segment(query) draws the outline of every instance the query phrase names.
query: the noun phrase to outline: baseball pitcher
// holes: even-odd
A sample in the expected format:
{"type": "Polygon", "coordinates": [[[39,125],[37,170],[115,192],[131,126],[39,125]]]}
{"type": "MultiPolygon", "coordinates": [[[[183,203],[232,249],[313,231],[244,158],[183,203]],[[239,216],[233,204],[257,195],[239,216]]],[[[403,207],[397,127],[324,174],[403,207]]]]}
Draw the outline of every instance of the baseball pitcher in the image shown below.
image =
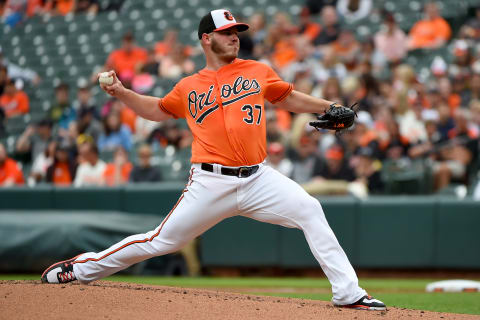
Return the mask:
{"type": "Polygon", "coordinates": [[[264,164],[266,156],[266,123],[264,113],[264,99],[268,100],[277,107],[296,113],[325,113],[311,126],[342,130],[353,124],[354,112],[332,102],[310,96],[294,90],[291,84],[285,82],[267,65],[260,62],[236,58],[240,47],[237,33],[248,29],[249,25],[237,22],[229,11],[221,9],[211,11],[201,19],[198,29],[198,36],[206,58],[206,67],[195,74],[183,79],[163,98],[140,95],[124,87],[113,71],[108,72],[113,81],[102,81],[101,86],[108,94],[121,100],[140,116],[153,121],[161,121],[171,118],[185,118],[193,135],[190,177],[178,201],[160,225],[150,232],[131,236],[101,252],[88,252],[71,259],[54,264],[45,271],[40,279],[47,283],[64,283],[76,280],[86,283],[106,277],[143,260],[177,251],[191,240],[226,218],[239,215],[257,220],[302,230],[313,254],[331,283],[333,294],[332,303],[337,306],[371,310],[386,310],[385,304],[369,296],[358,284],[357,275],[327,222],[320,203],[304,191],[298,184],[264,164]]]}

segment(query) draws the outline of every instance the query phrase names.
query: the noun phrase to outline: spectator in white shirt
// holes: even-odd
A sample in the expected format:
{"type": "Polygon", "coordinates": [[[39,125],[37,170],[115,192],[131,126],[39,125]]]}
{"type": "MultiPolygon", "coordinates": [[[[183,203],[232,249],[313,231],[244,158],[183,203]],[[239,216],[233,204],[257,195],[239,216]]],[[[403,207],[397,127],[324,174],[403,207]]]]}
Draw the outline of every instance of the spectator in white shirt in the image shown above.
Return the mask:
{"type": "Polygon", "coordinates": [[[106,166],[105,162],[99,159],[99,154],[98,149],[96,145],[92,143],[85,143],[79,146],[79,155],[81,159],[81,163],[78,168],[74,182],[74,187],[91,186],[100,186],[104,185],[104,178],[103,176],[106,166]]]}

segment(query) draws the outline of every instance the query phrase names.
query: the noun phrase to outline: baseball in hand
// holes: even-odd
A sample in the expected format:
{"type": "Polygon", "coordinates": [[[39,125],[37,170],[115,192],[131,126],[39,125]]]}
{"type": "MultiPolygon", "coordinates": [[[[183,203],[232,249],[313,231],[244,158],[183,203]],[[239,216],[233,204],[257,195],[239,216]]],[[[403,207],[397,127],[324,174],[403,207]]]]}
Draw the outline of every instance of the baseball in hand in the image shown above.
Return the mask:
{"type": "Polygon", "coordinates": [[[100,73],[99,78],[99,82],[100,84],[111,85],[113,82],[113,76],[110,76],[108,72],[102,72],[104,73],[100,73]]]}

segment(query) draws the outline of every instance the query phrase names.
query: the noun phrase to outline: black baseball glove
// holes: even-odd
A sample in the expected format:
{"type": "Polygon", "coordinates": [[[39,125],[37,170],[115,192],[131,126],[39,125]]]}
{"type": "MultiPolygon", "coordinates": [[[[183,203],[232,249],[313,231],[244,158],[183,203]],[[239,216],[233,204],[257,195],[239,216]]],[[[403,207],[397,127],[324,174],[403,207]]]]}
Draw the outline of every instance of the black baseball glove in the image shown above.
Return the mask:
{"type": "Polygon", "coordinates": [[[354,104],[350,107],[346,107],[332,103],[329,109],[325,111],[325,113],[317,116],[317,120],[309,123],[312,126],[318,130],[321,129],[325,129],[334,130],[338,132],[347,129],[353,125],[356,114],[355,110],[353,108],[357,103],[354,104]]]}

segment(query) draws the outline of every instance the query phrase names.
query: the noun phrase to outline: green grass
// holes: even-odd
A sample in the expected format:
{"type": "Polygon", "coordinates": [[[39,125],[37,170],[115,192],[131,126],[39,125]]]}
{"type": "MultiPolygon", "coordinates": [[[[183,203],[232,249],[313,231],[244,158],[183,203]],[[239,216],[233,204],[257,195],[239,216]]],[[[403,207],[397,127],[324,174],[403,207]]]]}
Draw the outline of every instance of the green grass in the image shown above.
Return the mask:
{"type": "MultiPolygon", "coordinates": [[[[244,293],[248,293],[260,295],[277,296],[329,301],[331,298],[329,282],[325,279],[309,278],[209,278],[205,277],[191,278],[144,276],[146,277],[124,276],[112,276],[106,279],[110,281],[169,286],[197,288],[224,289],[240,290],[244,293]]],[[[455,313],[480,314],[480,293],[425,293],[425,286],[429,283],[437,280],[429,279],[362,279],[360,285],[377,298],[383,301],[389,306],[403,308],[455,313]]],[[[0,275],[0,280],[38,280],[40,275],[0,275]]]]}

